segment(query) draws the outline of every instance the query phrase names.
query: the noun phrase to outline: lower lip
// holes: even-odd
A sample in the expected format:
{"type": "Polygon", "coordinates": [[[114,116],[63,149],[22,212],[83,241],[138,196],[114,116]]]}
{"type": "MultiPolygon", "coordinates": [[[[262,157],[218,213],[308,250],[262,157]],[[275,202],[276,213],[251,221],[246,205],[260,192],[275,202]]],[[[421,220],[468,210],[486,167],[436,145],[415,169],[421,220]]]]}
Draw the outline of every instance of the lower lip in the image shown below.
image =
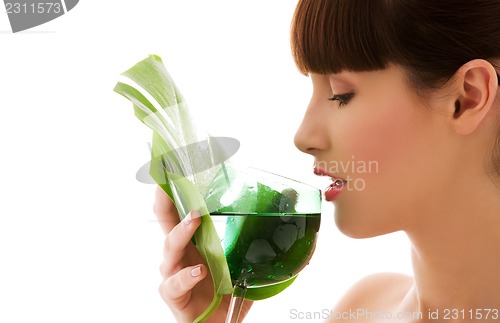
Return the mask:
{"type": "Polygon", "coordinates": [[[327,187],[324,193],[325,199],[326,201],[331,202],[335,200],[344,188],[344,185],[339,186],[335,186],[333,183],[328,187],[327,187]]]}

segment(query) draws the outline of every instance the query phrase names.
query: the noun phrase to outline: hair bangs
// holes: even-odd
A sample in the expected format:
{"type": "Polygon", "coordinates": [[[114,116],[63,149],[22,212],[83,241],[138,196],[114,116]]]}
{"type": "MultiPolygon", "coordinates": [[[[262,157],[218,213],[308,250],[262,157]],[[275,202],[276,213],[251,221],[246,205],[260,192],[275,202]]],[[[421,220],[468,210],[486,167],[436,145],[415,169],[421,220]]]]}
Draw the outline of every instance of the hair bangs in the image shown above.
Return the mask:
{"type": "Polygon", "coordinates": [[[383,8],[386,0],[300,0],[296,8],[291,27],[291,44],[293,57],[298,68],[303,74],[314,73],[324,74],[331,73],[337,73],[343,70],[358,71],[367,71],[383,69],[387,67],[389,61],[390,45],[387,24],[387,8],[383,8]]]}

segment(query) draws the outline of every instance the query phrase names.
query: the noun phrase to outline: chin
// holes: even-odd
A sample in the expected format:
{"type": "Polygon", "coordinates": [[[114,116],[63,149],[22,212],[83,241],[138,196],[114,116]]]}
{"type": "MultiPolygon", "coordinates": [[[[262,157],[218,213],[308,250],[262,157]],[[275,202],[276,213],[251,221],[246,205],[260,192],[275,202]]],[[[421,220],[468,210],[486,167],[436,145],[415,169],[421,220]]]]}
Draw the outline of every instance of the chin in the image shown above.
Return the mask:
{"type": "Polygon", "coordinates": [[[337,226],[340,232],[346,236],[347,236],[354,239],[361,239],[372,238],[380,235],[382,234],[377,234],[369,230],[365,230],[358,227],[339,225],[338,223],[337,226]]]}
{"type": "Polygon", "coordinates": [[[357,239],[361,239],[370,238],[398,231],[398,229],[385,226],[379,221],[373,221],[373,219],[381,219],[375,214],[370,214],[368,219],[366,215],[364,216],[359,216],[352,214],[343,214],[337,211],[335,213],[335,222],[337,227],[341,233],[351,238],[357,239]]]}

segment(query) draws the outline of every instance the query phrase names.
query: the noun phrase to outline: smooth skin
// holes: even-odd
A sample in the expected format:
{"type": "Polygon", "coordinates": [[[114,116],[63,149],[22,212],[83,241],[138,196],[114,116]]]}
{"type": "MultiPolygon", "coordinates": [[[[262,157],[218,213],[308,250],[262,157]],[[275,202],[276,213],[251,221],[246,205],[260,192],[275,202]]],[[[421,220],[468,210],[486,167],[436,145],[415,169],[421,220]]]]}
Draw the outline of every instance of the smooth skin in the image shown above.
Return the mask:
{"type": "MultiPolygon", "coordinates": [[[[402,230],[406,232],[411,241],[414,278],[396,274],[377,274],[363,279],[350,290],[334,309],[335,313],[364,308],[374,312],[411,313],[423,313],[422,318],[415,317],[401,322],[426,322],[428,310],[442,309],[474,310],[500,307],[500,191],[498,176],[491,173],[491,152],[500,127],[500,99],[496,71],[488,61],[474,60],[461,67],[450,84],[443,89],[421,97],[409,86],[402,68],[394,66],[382,71],[358,73],[344,72],[334,75],[312,75],[314,93],[303,122],[296,135],[295,142],[299,149],[315,157],[316,165],[324,167],[331,161],[346,161],[355,156],[357,160],[378,161],[378,173],[360,173],[332,174],[342,178],[362,179],[366,184],[364,191],[344,190],[335,201],[335,219],[338,227],[346,235],[357,238],[365,238],[402,230]],[[334,94],[355,93],[352,99],[339,109],[339,102],[326,100],[334,94]]],[[[351,318],[355,322],[384,322],[388,320],[363,317],[351,318]]],[[[491,317],[480,322],[495,322],[491,317]]],[[[332,320],[328,322],[345,321],[350,319],[332,320]]],[[[450,322],[468,321],[459,319],[450,322]]]]}
{"type": "MultiPolygon", "coordinates": [[[[393,65],[384,70],[369,72],[344,72],[329,75],[311,74],[313,94],[302,123],[295,137],[295,144],[302,151],[315,157],[315,165],[336,177],[365,182],[364,190],[344,190],[335,201],[335,222],[342,233],[355,238],[365,238],[403,230],[411,240],[414,278],[397,274],[376,274],[363,279],[350,289],[334,308],[334,312],[365,309],[375,312],[427,313],[436,309],[468,309],[500,308],[500,204],[500,180],[491,167],[491,154],[500,125],[500,97],[496,69],[486,60],[473,60],[463,65],[445,88],[429,93],[417,92],[410,86],[403,68],[393,65]],[[376,170],[331,174],[331,165],[349,161],[377,162],[376,170]],[[352,98],[341,102],[328,100],[334,95],[353,93],[352,98]]],[[[179,322],[190,322],[211,299],[212,284],[205,265],[190,240],[200,220],[195,216],[189,225],[179,224],[177,212],[164,193],[159,189],[156,195],[155,211],[167,236],[164,259],[161,270],[164,279],[159,291],[179,322]],[[201,274],[195,277],[190,273],[200,265],[201,274]]],[[[210,322],[223,322],[228,306],[227,297],[210,322]]],[[[403,319],[398,322],[435,322],[423,314],[422,318],[403,319]]],[[[384,322],[388,320],[357,317],[356,322],[384,322]]],[[[332,317],[328,322],[349,321],[349,318],[338,320],[332,317]]],[[[245,315],[251,306],[249,301],[244,307],[245,315]]],[[[456,319],[449,322],[460,322],[468,320],[456,319]]],[[[490,318],[480,322],[496,322],[490,318]]]]}

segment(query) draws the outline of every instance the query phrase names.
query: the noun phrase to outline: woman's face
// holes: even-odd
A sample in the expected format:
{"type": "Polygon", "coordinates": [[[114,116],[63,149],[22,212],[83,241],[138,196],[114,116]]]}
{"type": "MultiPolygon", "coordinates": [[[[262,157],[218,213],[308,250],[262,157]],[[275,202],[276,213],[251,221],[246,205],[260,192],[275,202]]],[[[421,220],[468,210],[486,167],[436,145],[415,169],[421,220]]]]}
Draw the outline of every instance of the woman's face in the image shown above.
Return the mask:
{"type": "Polygon", "coordinates": [[[351,237],[369,237],[404,229],[419,217],[425,216],[425,205],[430,205],[447,189],[438,183],[446,183],[443,177],[452,176],[446,138],[450,130],[446,126],[446,114],[430,112],[434,107],[424,106],[405,80],[403,70],[395,65],[384,70],[371,72],[344,72],[329,75],[311,74],[313,85],[313,94],[303,121],[296,134],[295,143],[299,149],[314,156],[317,171],[334,178],[347,180],[340,194],[333,194],[334,188],[325,196],[327,200],[334,198],[336,223],[342,232],[351,237]]]}

